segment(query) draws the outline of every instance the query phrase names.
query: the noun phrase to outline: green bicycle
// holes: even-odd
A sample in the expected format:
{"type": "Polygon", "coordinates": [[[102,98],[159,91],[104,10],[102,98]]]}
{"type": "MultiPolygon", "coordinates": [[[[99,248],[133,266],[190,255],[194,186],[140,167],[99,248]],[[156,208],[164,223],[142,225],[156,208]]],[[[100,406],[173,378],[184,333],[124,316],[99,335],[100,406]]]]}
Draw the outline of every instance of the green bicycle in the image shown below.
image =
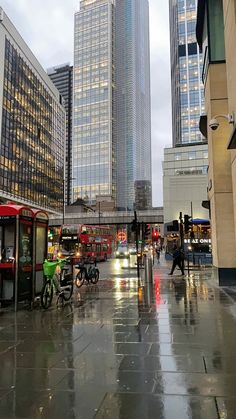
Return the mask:
{"type": "Polygon", "coordinates": [[[53,294],[54,287],[58,296],[58,300],[61,299],[64,301],[69,301],[73,293],[73,274],[68,273],[69,267],[65,265],[68,263],[68,259],[58,259],[56,260],[45,260],[43,264],[43,270],[46,280],[43,286],[41,293],[41,304],[44,309],[48,309],[52,302],[53,294]]]}

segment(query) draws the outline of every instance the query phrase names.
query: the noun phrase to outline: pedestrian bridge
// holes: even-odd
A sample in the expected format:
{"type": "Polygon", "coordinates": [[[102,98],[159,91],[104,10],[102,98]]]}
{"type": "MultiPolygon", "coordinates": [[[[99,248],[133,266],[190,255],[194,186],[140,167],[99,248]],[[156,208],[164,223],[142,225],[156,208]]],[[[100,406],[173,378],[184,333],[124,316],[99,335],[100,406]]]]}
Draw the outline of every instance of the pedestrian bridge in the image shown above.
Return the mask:
{"type": "MultiPolygon", "coordinates": [[[[134,213],[131,211],[121,212],[123,211],[111,212],[100,212],[80,213],[74,208],[66,213],[63,221],[63,217],[54,216],[52,215],[49,220],[49,226],[58,226],[64,224],[80,224],[103,225],[115,225],[130,224],[134,218],[134,213]]],[[[163,224],[163,208],[160,207],[156,209],[143,211],[137,211],[137,221],[152,224],[163,224]]]]}

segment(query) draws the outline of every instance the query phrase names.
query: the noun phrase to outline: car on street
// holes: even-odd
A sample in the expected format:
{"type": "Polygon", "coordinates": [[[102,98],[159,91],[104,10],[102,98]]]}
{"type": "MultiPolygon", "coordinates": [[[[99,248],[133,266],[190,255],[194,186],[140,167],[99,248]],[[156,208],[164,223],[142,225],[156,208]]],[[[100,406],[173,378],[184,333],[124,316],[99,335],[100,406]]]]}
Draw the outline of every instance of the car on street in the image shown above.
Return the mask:
{"type": "Polygon", "coordinates": [[[129,253],[128,247],[126,246],[118,246],[118,247],[115,254],[116,258],[129,258],[130,254],[129,253]]]}

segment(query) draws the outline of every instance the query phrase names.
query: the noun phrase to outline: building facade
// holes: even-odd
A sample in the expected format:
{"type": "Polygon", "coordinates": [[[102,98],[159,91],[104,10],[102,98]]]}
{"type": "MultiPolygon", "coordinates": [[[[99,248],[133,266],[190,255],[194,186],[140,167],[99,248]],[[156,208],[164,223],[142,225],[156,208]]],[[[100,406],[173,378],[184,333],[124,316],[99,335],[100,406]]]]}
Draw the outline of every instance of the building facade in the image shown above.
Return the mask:
{"type": "Polygon", "coordinates": [[[80,11],[75,16],[74,61],[74,117],[73,140],[73,201],[80,197],[94,205],[97,195],[116,195],[116,184],[115,171],[116,163],[114,135],[114,93],[115,83],[113,46],[114,6],[113,0],[97,0],[93,1],[81,0],[80,5],[80,11]]]}
{"type": "Polygon", "coordinates": [[[164,149],[163,178],[164,220],[169,223],[178,218],[180,212],[191,215],[191,207],[195,218],[209,219],[209,212],[202,208],[202,201],[207,200],[207,169],[208,165],[207,152],[207,143],[199,128],[199,117],[205,111],[203,85],[201,80],[202,58],[197,42],[195,30],[197,13],[197,0],[169,0],[170,34],[171,78],[172,106],[172,132],[173,148],[164,149]]]}
{"type": "Polygon", "coordinates": [[[150,104],[149,37],[148,0],[97,0],[91,1],[81,0],[79,12],[75,14],[74,96],[73,162],[73,191],[74,199],[80,197],[87,200],[93,205],[96,201],[96,196],[107,195],[114,199],[116,207],[123,209],[133,209],[135,198],[135,180],[144,180],[151,181],[151,163],[150,104]]]}
{"type": "Polygon", "coordinates": [[[146,182],[151,184],[151,113],[150,90],[150,63],[149,30],[149,4],[148,0],[121,0],[116,2],[115,54],[116,58],[115,62],[116,68],[116,108],[117,134],[117,207],[124,209],[132,209],[135,201],[135,181],[144,181],[144,195],[146,182]]]}
{"type": "Polygon", "coordinates": [[[62,211],[63,202],[64,154],[65,130],[65,112],[61,104],[61,96],[34,56],[2,9],[0,7],[0,131],[1,135],[0,148],[0,194],[1,198],[57,212],[62,211]]]}
{"type": "Polygon", "coordinates": [[[198,0],[197,29],[197,40],[204,57],[202,77],[204,82],[207,120],[209,153],[208,196],[211,212],[212,247],[213,257],[213,263],[218,272],[220,285],[236,284],[236,160],[236,130],[234,120],[236,113],[236,85],[235,81],[236,63],[235,43],[236,37],[236,0],[216,0],[212,1],[198,0]],[[213,130],[211,120],[214,119],[213,130]]]}
{"type": "Polygon", "coordinates": [[[66,64],[61,64],[63,65],[56,66],[47,70],[48,75],[56,87],[63,98],[63,105],[65,109],[66,113],[66,136],[65,155],[66,153],[65,162],[66,162],[65,167],[65,205],[69,205],[71,202],[71,194],[72,172],[72,129],[73,91],[73,66],[66,64]]]}
{"type": "Polygon", "coordinates": [[[204,100],[203,85],[201,79],[202,61],[203,59],[196,41],[196,36],[195,31],[197,11],[197,0],[169,0],[170,24],[170,42],[171,64],[172,111],[173,146],[183,144],[205,142],[204,138],[199,129],[199,115],[204,113],[204,100]]]}
{"type": "Polygon", "coordinates": [[[202,207],[202,201],[207,201],[207,184],[208,156],[208,146],[205,144],[193,145],[192,146],[169,148],[164,149],[163,176],[163,192],[164,214],[164,223],[170,223],[174,220],[178,220],[180,211],[184,214],[192,215],[194,219],[209,219],[209,211],[202,207]]]}
{"type": "Polygon", "coordinates": [[[142,181],[136,180],[135,183],[135,209],[138,210],[147,210],[152,208],[152,190],[151,183],[150,181],[140,180],[142,181]]]}

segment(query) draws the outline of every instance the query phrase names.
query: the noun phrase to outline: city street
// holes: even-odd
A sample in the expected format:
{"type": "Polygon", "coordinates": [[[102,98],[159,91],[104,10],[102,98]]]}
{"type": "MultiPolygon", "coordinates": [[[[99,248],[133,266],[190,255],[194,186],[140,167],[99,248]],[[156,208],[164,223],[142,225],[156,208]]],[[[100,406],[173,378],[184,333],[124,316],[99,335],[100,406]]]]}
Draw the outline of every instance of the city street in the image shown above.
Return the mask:
{"type": "Polygon", "coordinates": [[[99,264],[101,279],[96,286],[84,286],[74,292],[73,304],[57,308],[54,301],[53,307],[47,311],[38,308],[33,311],[20,310],[16,315],[8,310],[0,312],[0,418],[14,418],[87,419],[91,418],[134,419],[155,418],[162,419],[217,419],[221,418],[234,419],[236,410],[235,390],[236,386],[236,306],[232,298],[215,286],[211,270],[203,270],[184,280],[176,273],[172,278],[167,275],[170,268],[162,256],[160,266],[155,263],[153,285],[145,285],[136,279],[136,269],[127,270],[127,260],[114,260],[99,264]]]}
{"type": "Polygon", "coordinates": [[[132,277],[136,278],[137,270],[135,263],[136,265],[136,255],[131,255],[129,259],[116,258],[110,259],[106,262],[107,263],[102,262],[98,265],[100,272],[100,277],[101,279],[122,278],[127,278],[132,277]]]}

